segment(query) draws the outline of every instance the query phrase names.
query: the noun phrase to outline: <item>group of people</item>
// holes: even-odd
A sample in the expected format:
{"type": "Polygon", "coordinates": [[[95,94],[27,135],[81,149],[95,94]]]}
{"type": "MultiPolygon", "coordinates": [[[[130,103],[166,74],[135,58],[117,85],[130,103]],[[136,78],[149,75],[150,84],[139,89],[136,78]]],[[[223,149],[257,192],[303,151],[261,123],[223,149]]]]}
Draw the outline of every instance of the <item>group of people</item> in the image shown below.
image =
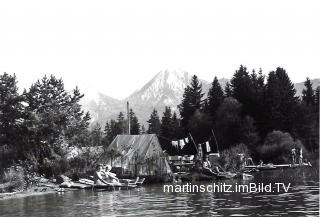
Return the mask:
{"type": "Polygon", "coordinates": [[[299,149],[294,148],[291,150],[291,154],[292,164],[296,164],[298,158],[298,162],[301,166],[303,162],[303,159],[302,148],[297,148],[299,149]]]}
{"type": "Polygon", "coordinates": [[[99,164],[98,166],[97,164],[96,170],[94,174],[94,183],[98,185],[108,185],[112,184],[121,185],[118,178],[117,178],[115,173],[110,172],[112,168],[110,165],[107,165],[105,166],[101,164],[99,164]]]}

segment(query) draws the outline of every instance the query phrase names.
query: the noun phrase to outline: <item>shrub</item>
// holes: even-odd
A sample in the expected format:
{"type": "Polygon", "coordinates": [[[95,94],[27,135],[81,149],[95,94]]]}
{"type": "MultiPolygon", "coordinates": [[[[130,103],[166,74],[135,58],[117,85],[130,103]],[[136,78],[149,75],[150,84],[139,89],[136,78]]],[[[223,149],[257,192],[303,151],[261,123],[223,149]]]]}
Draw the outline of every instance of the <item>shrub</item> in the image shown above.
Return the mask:
{"type": "Polygon", "coordinates": [[[11,167],[6,171],[4,172],[4,176],[3,180],[4,184],[0,185],[0,189],[11,192],[14,191],[19,191],[24,190],[26,186],[26,182],[25,182],[23,169],[20,167],[11,167]]]}
{"type": "Polygon", "coordinates": [[[223,167],[227,170],[235,171],[240,169],[240,158],[239,154],[244,154],[244,157],[250,157],[250,152],[248,148],[245,144],[239,144],[237,145],[232,147],[221,152],[221,156],[218,161],[222,167],[223,167]]]}
{"type": "Polygon", "coordinates": [[[273,131],[267,135],[265,141],[263,145],[257,148],[258,153],[260,158],[261,159],[265,162],[282,163],[290,163],[291,161],[291,149],[296,148],[302,148],[304,157],[308,157],[308,153],[306,149],[299,140],[294,141],[294,140],[289,133],[285,133],[280,131],[273,131]]]}

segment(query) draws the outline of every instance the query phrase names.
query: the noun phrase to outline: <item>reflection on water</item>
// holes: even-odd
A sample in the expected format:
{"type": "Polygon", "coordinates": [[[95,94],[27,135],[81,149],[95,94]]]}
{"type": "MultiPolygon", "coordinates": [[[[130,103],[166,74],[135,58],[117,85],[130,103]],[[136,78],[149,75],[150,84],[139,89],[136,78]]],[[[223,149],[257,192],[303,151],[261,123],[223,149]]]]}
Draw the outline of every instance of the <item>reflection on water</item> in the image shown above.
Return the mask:
{"type": "MultiPolygon", "coordinates": [[[[283,192],[277,193],[174,193],[163,193],[163,185],[153,185],[131,190],[115,191],[115,192],[77,191],[67,192],[63,194],[53,194],[0,201],[0,216],[124,216],[128,215],[135,216],[149,215],[156,216],[171,216],[181,215],[204,216],[245,216],[253,214],[259,216],[317,216],[319,213],[319,175],[317,167],[304,170],[288,170],[259,173],[255,174],[255,178],[249,182],[262,183],[273,183],[278,182],[291,183],[291,187],[287,193],[283,192]]],[[[228,184],[243,183],[247,183],[250,181],[228,180],[228,184]]]]}

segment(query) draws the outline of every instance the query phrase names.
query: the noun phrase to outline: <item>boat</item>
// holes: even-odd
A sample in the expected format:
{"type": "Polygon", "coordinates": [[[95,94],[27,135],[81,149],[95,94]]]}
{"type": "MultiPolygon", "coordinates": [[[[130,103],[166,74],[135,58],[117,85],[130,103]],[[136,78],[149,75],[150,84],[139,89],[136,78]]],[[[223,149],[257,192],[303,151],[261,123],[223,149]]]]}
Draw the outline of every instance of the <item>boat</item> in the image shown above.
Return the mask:
{"type": "Polygon", "coordinates": [[[70,181],[62,183],[58,186],[61,188],[74,189],[94,189],[108,191],[119,190],[126,189],[126,190],[134,188],[142,185],[145,179],[144,178],[140,180],[138,176],[136,179],[121,179],[119,180],[120,184],[112,184],[114,183],[100,185],[96,185],[93,180],[87,179],[82,178],[75,182],[70,181]]]}

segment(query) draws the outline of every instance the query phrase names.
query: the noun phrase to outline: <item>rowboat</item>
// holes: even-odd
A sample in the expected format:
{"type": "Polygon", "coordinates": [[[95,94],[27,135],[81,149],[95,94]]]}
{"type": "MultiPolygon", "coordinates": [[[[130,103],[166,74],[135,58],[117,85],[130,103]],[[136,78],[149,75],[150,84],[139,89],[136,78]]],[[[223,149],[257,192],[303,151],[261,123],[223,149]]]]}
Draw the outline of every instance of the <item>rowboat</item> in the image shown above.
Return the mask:
{"type": "Polygon", "coordinates": [[[119,179],[119,183],[98,184],[94,184],[94,181],[87,179],[82,178],[75,182],[70,181],[62,183],[58,186],[61,188],[76,189],[94,189],[107,191],[120,190],[124,189],[126,190],[130,189],[135,188],[142,185],[145,179],[139,179],[139,177],[135,178],[137,179],[119,179]]]}

